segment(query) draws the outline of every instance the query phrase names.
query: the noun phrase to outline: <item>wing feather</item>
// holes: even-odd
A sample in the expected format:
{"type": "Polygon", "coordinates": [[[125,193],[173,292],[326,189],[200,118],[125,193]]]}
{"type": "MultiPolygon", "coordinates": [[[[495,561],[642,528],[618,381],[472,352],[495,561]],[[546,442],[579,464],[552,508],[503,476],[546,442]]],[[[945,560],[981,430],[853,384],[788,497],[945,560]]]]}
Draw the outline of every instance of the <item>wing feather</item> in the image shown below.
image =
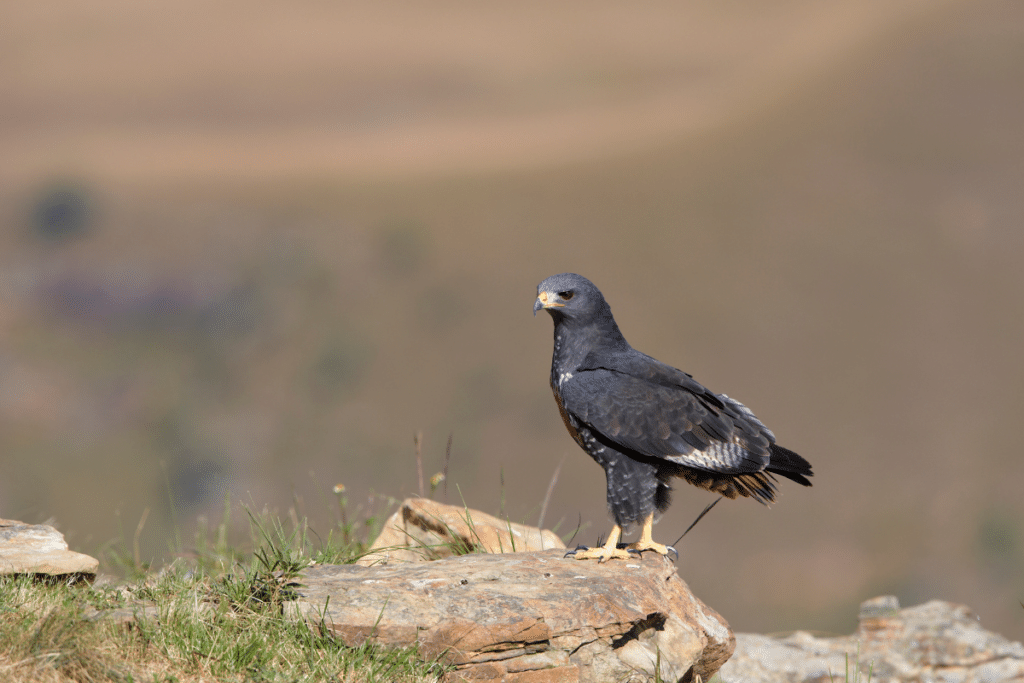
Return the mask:
{"type": "Polygon", "coordinates": [[[645,376],[599,367],[578,371],[559,388],[564,408],[582,423],[617,447],[685,466],[720,473],[759,472],[768,465],[774,436],[743,406],[725,396],[712,394],[685,373],[671,368],[678,375],[674,378],[648,370],[645,376]]]}

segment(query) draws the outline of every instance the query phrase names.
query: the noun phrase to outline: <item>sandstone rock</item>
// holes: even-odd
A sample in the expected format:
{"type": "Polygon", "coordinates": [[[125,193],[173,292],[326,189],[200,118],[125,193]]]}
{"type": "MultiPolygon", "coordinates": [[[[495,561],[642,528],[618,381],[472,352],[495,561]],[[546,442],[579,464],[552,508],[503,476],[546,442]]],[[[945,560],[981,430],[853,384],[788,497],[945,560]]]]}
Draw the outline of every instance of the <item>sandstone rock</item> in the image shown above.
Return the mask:
{"type": "Polygon", "coordinates": [[[509,522],[476,510],[447,505],[423,498],[411,498],[405,500],[400,507],[388,520],[367,554],[357,562],[364,566],[400,562],[418,562],[452,556],[453,545],[467,550],[474,548],[490,553],[526,552],[566,547],[560,538],[551,531],[509,522]]]}
{"type": "Polygon", "coordinates": [[[495,681],[526,683],[652,680],[656,670],[663,681],[694,680],[697,674],[706,682],[732,653],[735,641],[724,619],[693,596],[668,559],[650,553],[635,561],[583,562],[563,558],[563,550],[498,555],[471,554],[425,563],[408,563],[374,567],[322,565],[308,569],[299,577],[298,600],[286,604],[286,609],[354,646],[370,638],[389,647],[417,645],[424,658],[438,658],[457,667],[448,680],[495,681]]]}
{"type": "Polygon", "coordinates": [[[862,603],[858,631],[849,637],[817,638],[805,632],[798,632],[785,638],[738,634],[735,654],[721,670],[721,679],[727,683],[806,683],[846,679],[847,658],[850,663],[850,681],[854,680],[854,671],[859,670],[859,680],[870,680],[877,683],[894,683],[898,681],[940,681],[944,683],[971,683],[987,681],[1024,681],[1024,646],[983,629],[975,616],[967,607],[937,600],[902,610],[894,596],[884,596],[862,603]]]}
{"type": "Polygon", "coordinates": [[[19,521],[0,519],[0,574],[40,574],[90,580],[94,580],[98,567],[98,560],[87,555],[69,550],[62,534],[49,525],[29,525],[19,521]]]}

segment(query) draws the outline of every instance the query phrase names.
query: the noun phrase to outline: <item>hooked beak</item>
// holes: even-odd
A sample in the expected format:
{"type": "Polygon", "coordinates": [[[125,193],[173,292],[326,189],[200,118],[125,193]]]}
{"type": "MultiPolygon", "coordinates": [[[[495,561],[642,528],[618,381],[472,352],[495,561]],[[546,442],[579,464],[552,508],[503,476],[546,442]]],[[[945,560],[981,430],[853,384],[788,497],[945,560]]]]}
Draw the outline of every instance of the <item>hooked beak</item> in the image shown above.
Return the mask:
{"type": "Polygon", "coordinates": [[[563,307],[566,305],[557,301],[557,296],[554,292],[540,291],[533,307],[534,315],[541,309],[548,309],[558,307],[563,307]]]}

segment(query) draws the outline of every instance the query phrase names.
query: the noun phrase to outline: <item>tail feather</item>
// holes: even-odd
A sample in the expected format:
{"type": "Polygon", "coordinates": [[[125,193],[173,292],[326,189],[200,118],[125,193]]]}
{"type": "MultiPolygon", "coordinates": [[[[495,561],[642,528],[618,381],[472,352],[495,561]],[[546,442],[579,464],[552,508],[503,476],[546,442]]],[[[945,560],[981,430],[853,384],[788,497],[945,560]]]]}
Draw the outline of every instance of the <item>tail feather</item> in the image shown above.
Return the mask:
{"type": "Polygon", "coordinates": [[[813,476],[811,465],[802,457],[794,452],[779,446],[771,444],[770,461],[764,471],[739,473],[722,473],[687,467],[681,467],[673,474],[682,478],[694,486],[717,493],[727,498],[750,497],[768,506],[775,501],[777,492],[774,475],[776,474],[805,486],[812,486],[807,477],[813,476]]]}
{"type": "Polygon", "coordinates": [[[810,463],[798,454],[776,444],[772,443],[770,461],[765,470],[806,486],[812,486],[811,482],[806,478],[814,475],[810,463]]]}
{"type": "Polygon", "coordinates": [[[694,486],[717,493],[732,500],[738,497],[750,497],[768,506],[776,500],[776,489],[773,476],[764,472],[758,472],[738,474],[725,474],[709,472],[685,467],[678,475],[694,486]]]}

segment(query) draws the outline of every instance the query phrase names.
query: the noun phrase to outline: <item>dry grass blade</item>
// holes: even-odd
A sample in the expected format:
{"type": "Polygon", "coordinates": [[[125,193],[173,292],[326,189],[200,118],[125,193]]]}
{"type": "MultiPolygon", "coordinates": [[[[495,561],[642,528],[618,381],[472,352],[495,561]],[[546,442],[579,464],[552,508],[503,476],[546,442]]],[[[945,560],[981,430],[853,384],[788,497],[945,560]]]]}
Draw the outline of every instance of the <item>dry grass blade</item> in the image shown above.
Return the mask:
{"type": "Polygon", "coordinates": [[[422,499],[425,495],[422,456],[422,451],[423,431],[417,431],[414,437],[415,454],[417,467],[418,487],[419,495],[422,499]]]}
{"type": "Polygon", "coordinates": [[[565,454],[559,462],[554,471],[550,481],[544,498],[542,503],[537,526],[539,529],[543,530],[544,521],[548,505],[553,493],[556,484],[559,477],[560,471],[565,460],[565,454]]]}

